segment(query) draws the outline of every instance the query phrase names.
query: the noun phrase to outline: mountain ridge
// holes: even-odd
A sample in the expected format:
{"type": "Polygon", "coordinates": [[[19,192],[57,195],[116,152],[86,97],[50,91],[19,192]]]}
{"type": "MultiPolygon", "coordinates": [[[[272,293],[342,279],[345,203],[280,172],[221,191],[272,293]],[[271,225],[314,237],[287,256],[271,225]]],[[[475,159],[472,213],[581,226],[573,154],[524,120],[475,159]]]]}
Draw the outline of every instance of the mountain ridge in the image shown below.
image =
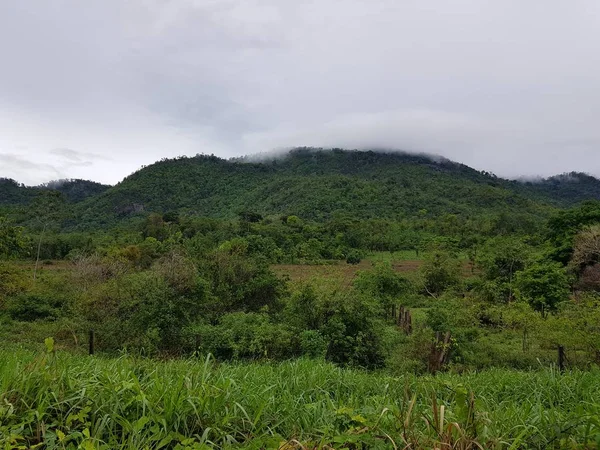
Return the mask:
{"type": "MultiPolygon", "coordinates": [[[[461,163],[429,155],[395,152],[308,148],[304,147],[291,150],[285,154],[260,158],[246,157],[225,159],[212,155],[201,155],[164,159],[140,169],[113,186],[79,180],[70,180],[57,186],[72,204],[72,218],[69,222],[84,227],[109,225],[141,213],[176,211],[181,214],[221,218],[235,218],[241,211],[251,209],[262,215],[295,215],[315,220],[324,220],[335,215],[345,214],[359,218],[383,218],[396,219],[417,214],[439,214],[476,215],[492,209],[515,214],[545,215],[548,209],[563,208],[588,199],[600,199],[600,180],[590,175],[573,172],[538,180],[523,181],[503,179],[489,172],[477,170],[461,163]]],[[[0,181],[0,199],[4,199],[8,186],[12,189],[14,198],[19,189],[34,193],[36,189],[52,189],[52,184],[34,188],[25,187],[15,182],[0,181]]],[[[12,205],[27,205],[13,201],[12,205]]]]}

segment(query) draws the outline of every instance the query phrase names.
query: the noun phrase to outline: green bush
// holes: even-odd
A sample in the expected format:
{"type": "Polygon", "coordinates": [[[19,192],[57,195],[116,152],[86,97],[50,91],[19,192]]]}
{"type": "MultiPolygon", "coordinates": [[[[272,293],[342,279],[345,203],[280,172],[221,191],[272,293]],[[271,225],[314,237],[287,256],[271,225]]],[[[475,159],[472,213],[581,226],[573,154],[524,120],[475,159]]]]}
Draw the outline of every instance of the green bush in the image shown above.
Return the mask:
{"type": "Polygon", "coordinates": [[[361,255],[359,251],[355,250],[350,250],[347,255],[346,259],[346,263],[348,264],[355,265],[360,263],[361,261],[361,255]]]}
{"type": "Polygon", "coordinates": [[[42,319],[51,320],[56,319],[60,314],[60,309],[63,304],[63,300],[54,297],[50,297],[38,294],[28,294],[19,295],[8,300],[6,309],[10,317],[15,320],[29,322],[42,319]]]}
{"type": "Polygon", "coordinates": [[[210,353],[221,359],[281,359],[298,355],[298,349],[293,343],[293,334],[285,325],[273,323],[267,314],[237,312],[224,315],[218,324],[214,325],[205,324],[194,327],[190,332],[199,343],[198,350],[203,353],[210,353]]]}

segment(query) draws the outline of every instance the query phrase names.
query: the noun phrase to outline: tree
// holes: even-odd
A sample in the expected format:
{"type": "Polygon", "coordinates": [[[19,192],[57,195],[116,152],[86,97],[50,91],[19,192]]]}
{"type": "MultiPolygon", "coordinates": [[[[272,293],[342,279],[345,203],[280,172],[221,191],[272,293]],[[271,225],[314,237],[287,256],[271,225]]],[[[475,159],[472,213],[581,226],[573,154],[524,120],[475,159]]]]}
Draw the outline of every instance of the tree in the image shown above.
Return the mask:
{"type": "Polygon", "coordinates": [[[593,225],[585,228],[578,233],[575,238],[573,255],[570,262],[577,272],[581,272],[586,266],[594,265],[600,262],[600,225],[593,225]]]}
{"type": "Polygon", "coordinates": [[[512,237],[501,237],[489,240],[480,255],[478,265],[484,281],[483,286],[483,290],[488,297],[497,301],[508,302],[514,300],[514,285],[516,274],[525,268],[530,258],[531,249],[520,240],[512,237]]]}
{"type": "Polygon", "coordinates": [[[382,310],[386,316],[395,317],[395,309],[399,297],[409,291],[411,286],[409,281],[395,272],[390,263],[382,263],[376,265],[373,270],[364,271],[360,271],[354,282],[355,288],[360,292],[376,299],[380,303],[382,310]]]}
{"type": "Polygon", "coordinates": [[[593,225],[585,228],[578,233],[574,240],[574,246],[572,258],[569,263],[569,267],[578,278],[575,288],[579,290],[600,290],[600,225],[593,225]]]}
{"type": "Polygon", "coordinates": [[[209,281],[212,291],[219,301],[206,313],[217,314],[227,312],[258,312],[265,308],[272,312],[280,310],[282,306],[281,299],[285,291],[285,283],[272,272],[265,261],[257,258],[249,258],[237,253],[231,253],[225,249],[220,248],[212,252],[201,263],[199,268],[204,277],[209,281]]]}
{"type": "Polygon", "coordinates": [[[354,249],[349,251],[348,252],[346,259],[346,263],[348,264],[355,265],[360,263],[361,261],[361,256],[359,251],[354,249]]]}
{"type": "Polygon", "coordinates": [[[436,250],[428,255],[420,269],[420,273],[423,281],[423,290],[434,297],[453,287],[460,285],[460,264],[458,260],[452,257],[449,253],[442,250],[436,250]]]}
{"type": "Polygon", "coordinates": [[[346,295],[342,294],[333,296],[327,299],[322,306],[321,312],[324,322],[319,333],[324,337],[327,343],[325,358],[337,364],[350,365],[367,368],[375,368],[382,367],[385,361],[382,331],[384,327],[381,321],[376,319],[378,306],[372,300],[359,296],[346,295]]]}
{"type": "Polygon", "coordinates": [[[574,238],[583,227],[600,223],[600,201],[590,201],[582,202],[580,206],[564,211],[560,212],[549,220],[547,226],[547,235],[549,242],[553,244],[554,250],[551,257],[556,261],[567,265],[573,254],[574,248],[574,238]]]}
{"type": "Polygon", "coordinates": [[[156,213],[152,213],[146,217],[142,230],[142,236],[145,238],[151,237],[156,239],[159,241],[163,241],[168,238],[170,233],[168,225],[163,219],[163,215],[156,213]]]}
{"type": "Polygon", "coordinates": [[[17,256],[23,253],[27,245],[27,242],[23,235],[23,228],[11,225],[4,217],[0,217],[0,259],[9,259],[17,256]]]}
{"type": "Polygon", "coordinates": [[[549,311],[555,311],[558,305],[569,298],[569,280],[563,268],[558,263],[546,261],[538,261],[516,275],[515,286],[516,295],[518,299],[529,303],[532,308],[544,314],[549,311]]]}

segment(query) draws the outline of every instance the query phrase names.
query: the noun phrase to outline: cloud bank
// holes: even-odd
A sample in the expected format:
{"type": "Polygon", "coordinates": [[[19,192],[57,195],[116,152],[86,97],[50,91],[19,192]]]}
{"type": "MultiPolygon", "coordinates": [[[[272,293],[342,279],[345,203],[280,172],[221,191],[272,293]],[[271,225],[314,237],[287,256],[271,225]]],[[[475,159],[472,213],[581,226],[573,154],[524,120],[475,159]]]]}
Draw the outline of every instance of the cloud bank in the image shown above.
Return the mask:
{"type": "Polygon", "coordinates": [[[106,0],[101,2],[10,0],[0,3],[0,174],[33,184],[59,177],[88,178],[113,184],[141,166],[165,157],[209,152],[225,157],[268,151],[274,148],[309,145],[360,148],[380,147],[433,153],[505,176],[546,175],[575,170],[600,175],[600,81],[600,4],[594,0],[547,2],[456,0],[445,2],[376,0],[322,0],[318,2],[239,0],[106,0]]]}

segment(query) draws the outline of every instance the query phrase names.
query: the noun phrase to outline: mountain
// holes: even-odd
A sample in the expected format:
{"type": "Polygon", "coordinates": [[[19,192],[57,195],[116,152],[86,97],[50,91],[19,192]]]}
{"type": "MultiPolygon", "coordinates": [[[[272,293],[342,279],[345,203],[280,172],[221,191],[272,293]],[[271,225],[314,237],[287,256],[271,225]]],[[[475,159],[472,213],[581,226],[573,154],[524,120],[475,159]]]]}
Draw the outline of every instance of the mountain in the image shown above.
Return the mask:
{"type": "Polygon", "coordinates": [[[525,188],[529,191],[530,195],[539,195],[539,198],[543,200],[547,199],[560,206],[569,206],[590,199],[600,199],[600,180],[588,174],[575,172],[558,175],[549,178],[533,181],[523,182],[525,188]]]}
{"type": "Polygon", "coordinates": [[[80,202],[90,197],[96,196],[107,190],[110,186],[91,181],[78,179],[68,179],[62,180],[52,181],[46,184],[39,186],[40,189],[55,190],[62,193],[67,201],[75,203],[80,202]]]}
{"type": "Polygon", "coordinates": [[[29,203],[37,194],[39,191],[34,188],[23,185],[12,179],[6,178],[0,178],[0,205],[21,205],[29,203]]]}
{"type": "Polygon", "coordinates": [[[91,181],[78,179],[57,180],[49,182],[45,184],[33,187],[23,185],[12,179],[6,178],[0,178],[0,205],[26,205],[44,191],[57,191],[63,194],[66,201],[73,203],[79,202],[91,197],[98,195],[108,189],[110,186],[91,181]]]}
{"type": "Polygon", "coordinates": [[[588,175],[575,173],[562,175],[543,180],[523,182],[503,179],[442,158],[396,152],[352,151],[338,149],[328,150],[308,148],[299,148],[277,157],[222,159],[215,156],[200,155],[163,160],[143,168],[111,187],[81,180],[70,180],[34,188],[24,187],[11,180],[0,180],[0,204],[26,204],[43,189],[58,189],[71,203],[69,227],[88,228],[109,226],[121,220],[150,212],[169,212],[219,218],[233,218],[243,211],[251,211],[263,215],[296,215],[307,219],[322,220],[339,214],[360,218],[380,218],[399,219],[416,215],[436,216],[449,213],[468,217],[492,212],[543,217],[556,207],[566,207],[585,199],[600,199],[600,181],[588,175]]]}
{"type": "Polygon", "coordinates": [[[321,221],[335,214],[345,214],[360,218],[380,217],[397,219],[416,214],[438,215],[445,213],[471,215],[495,209],[541,215],[546,208],[519,191],[523,186],[448,160],[419,155],[391,152],[328,150],[301,148],[282,156],[256,160],[249,158],[226,160],[213,156],[202,155],[163,160],[140,170],[105,192],[78,205],[81,224],[107,223],[143,211],[169,212],[175,210],[187,214],[214,217],[230,218],[245,210],[251,210],[263,215],[290,214],[321,221]]]}

